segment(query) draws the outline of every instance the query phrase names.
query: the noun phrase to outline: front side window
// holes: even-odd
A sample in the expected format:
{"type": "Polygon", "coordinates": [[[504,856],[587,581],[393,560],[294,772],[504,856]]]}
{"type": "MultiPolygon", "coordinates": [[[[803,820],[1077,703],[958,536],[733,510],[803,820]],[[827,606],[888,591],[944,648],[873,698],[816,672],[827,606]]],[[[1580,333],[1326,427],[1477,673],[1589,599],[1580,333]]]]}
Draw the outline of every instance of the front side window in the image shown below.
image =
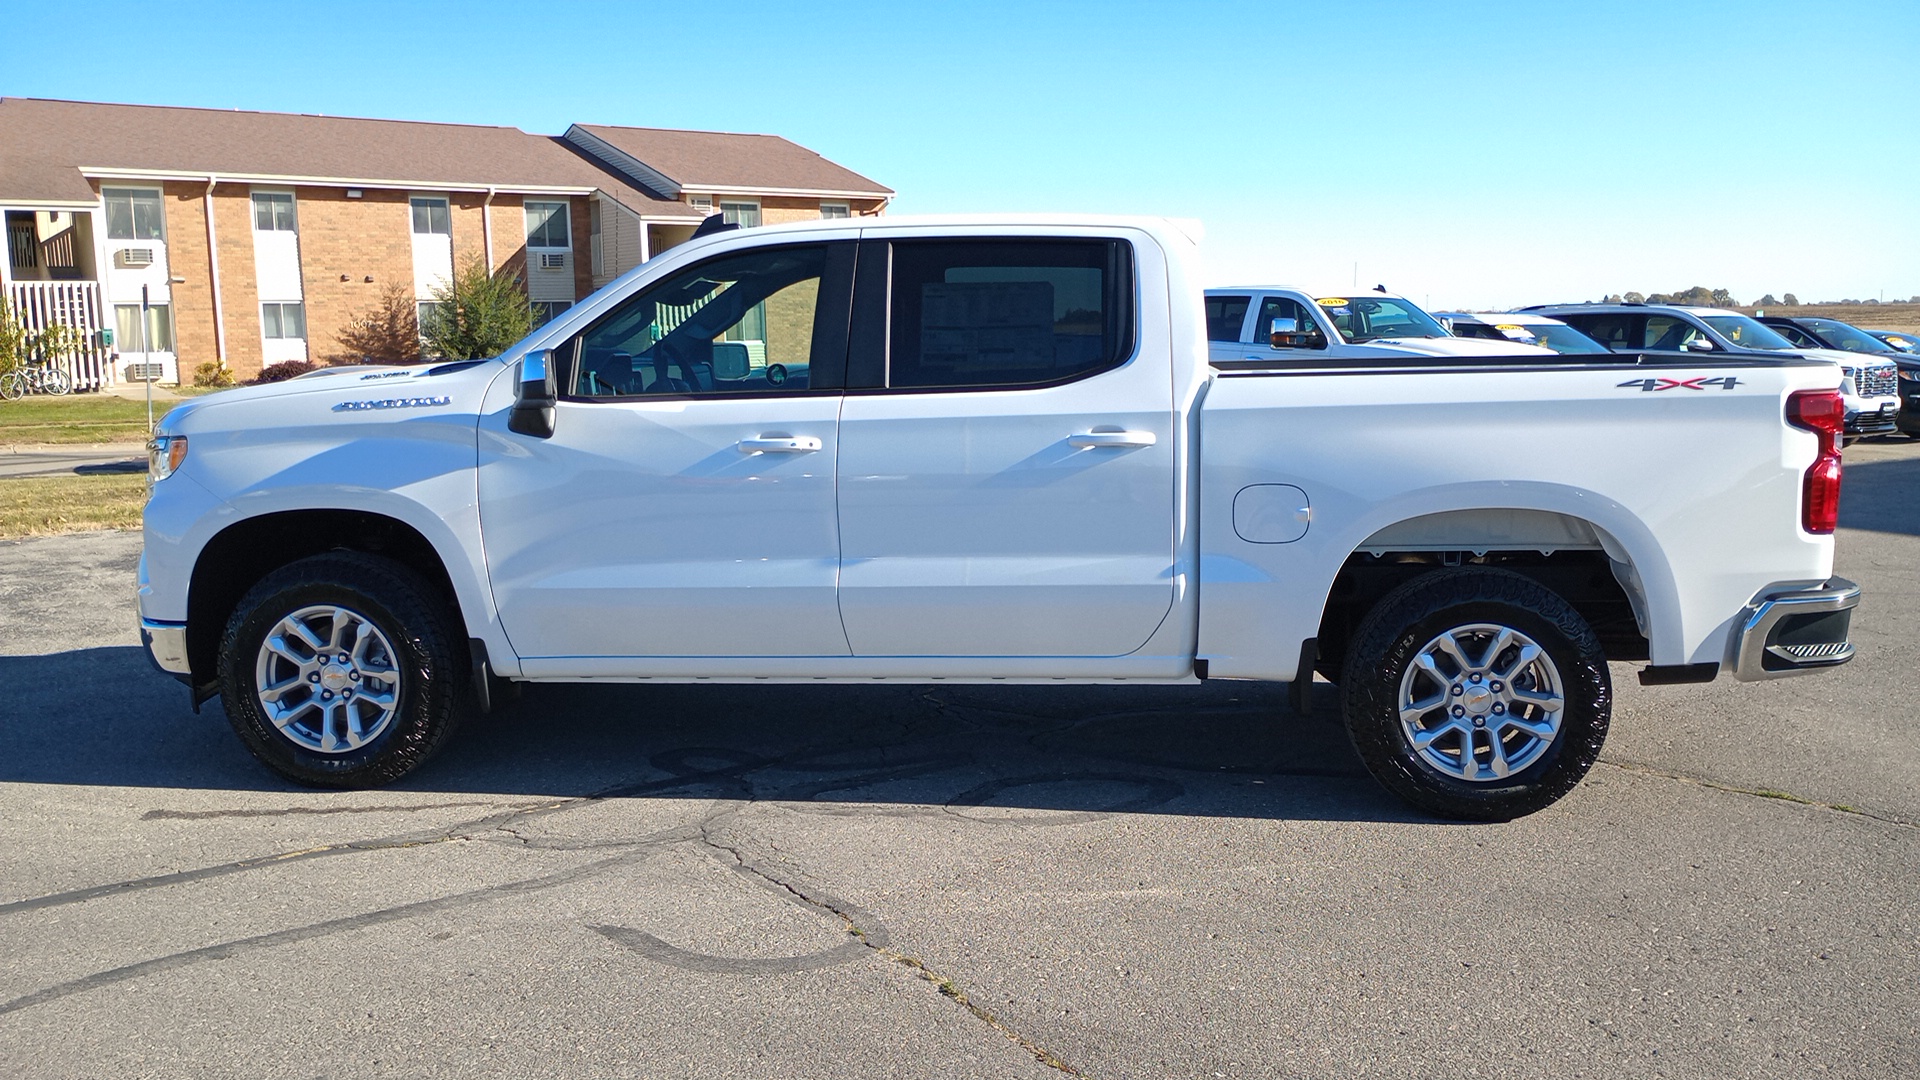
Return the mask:
{"type": "Polygon", "coordinates": [[[1120,365],[1133,349],[1132,271],[1131,250],[1124,242],[1103,240],[984,240],[980,241],[904,241],[894,245],[887,386],[891,388],[997,388],[1056,384],[1120,365]]]}
{"type": "Polygon", "coordinates": [[[109,239],[164,240],[163,209],[160,193],[156,190],[121,188],[103,188],[102,193],[106,208],[109,239]]]}
{"type": "Polygon", "coordinates": [[[449,201],[443,198],[425,197],[415,197],[410,199],[413,235],[450,235],[450,214],[449,201]]]}
{"type": "Polygon", "coordinates": [[[299,302],[268,302],[261,305],[262,311],[263,337],[273,340],[294,339],[305,340],[305,332],[303,305],[299,302]]]}
{"type": "Polygon", "coordinates": [[[261,232],[297,232],[294,197],[291,193],[254,192],[252,199],[255,230],[261,232]]]}
{"type": "Polygon", "coordinates": [[[527,201],[525,207],[528,235],[527,244],[528,248],[561,249],[570,249],[570,234],[568,224],[568,204],[564,202],[549,202],[527,201]]]}
{"type": "Polygon", "coordinates": [[[1278,347],[1299,347],[1324,349],[1327,343],[1319,327],[1305,307],[1294,300],[1286,297],[1271,296],[1263,299],[1255,326],[1255,338],[1278,347]],[[1296,329],[1290,340],[1284,338],[1276,344],[1272,340],[1271,328],[1275,319],[1293,319],[1296,329]]]}
{"type": "Polygon", "coordinates": [[[1213,296],[1205,297],[1205,312],[1208,330],[1208,339],[1215,342],[1236,343],[1240,341],[1245,314],[1251,302],[1251,295],[1231,295],[1213,296]]]}
{"type": "Polygon", "coordinates": [[[1698,328],[1688,321],[1677,317],[1661,315],[1651,315],[1646,320],[1641,343],[1642,347],[1658,351],[1672,351],[1683,350],[1696,340],[1704,336],[1698,328]]]}
{"type": "Polygon", "coordinates": [[[145,339],[141,338],[140,327],[141,306],[137,304],[116,304],[114,308],[115,317],[116,347],[125,352],[169,352],[173,350],[172,326],[169,306],[164,304],[149,305],[145,339]]]}
{"type": "Polygon", "coordinates": [[[1820,347],[1819,343],[1810,335],[1799,328],[1787,325],[1770,326],[1791,344],[1800,348],[1815,348],[1820,347]]]}
{"type": "MultiPolygon", "coordinates": [[[[578,338],[574,372],[568,383],[574,398],[598,399],[647,395],[699,395],[805,391],[819,384],[813,374],[817,358],[826,358],[835,320],[816,318],[824,309],[819,301],[830,253],[827,244],[762,249],[716,258],[686,269],[630,298],[578,338]]],[[[844,356],[845,310],[840,307],[840,347],[844,356]]]]}

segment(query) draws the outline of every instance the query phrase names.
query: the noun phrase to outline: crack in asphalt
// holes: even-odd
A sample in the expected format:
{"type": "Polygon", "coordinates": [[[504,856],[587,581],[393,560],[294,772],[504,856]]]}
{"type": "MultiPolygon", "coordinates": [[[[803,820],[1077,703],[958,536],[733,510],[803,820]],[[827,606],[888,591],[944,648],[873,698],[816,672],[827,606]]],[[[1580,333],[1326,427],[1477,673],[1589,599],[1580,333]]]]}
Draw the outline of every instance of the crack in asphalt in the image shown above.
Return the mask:
{"type": "Polygon", "coordinates": [[[248,952],[290,944],[426,914],[451,910],[502,897],[542,890],[591,876],[620,863],[649,853],[645,852],[620,856],[555,873],[284,930],[262,934],[117,967],[58,984],[0,1003],[0,1016],[102,987],[211,960],[227,959],[248,952]]]}
{"type": "Polygon", "coordinates": [[[409,805],[349,807],[299,807],[190,811],[155,809],[142,814],[140,820],[197,820],[221,818],[254,818],[296,816],[322,816],[348,814],[411,813],[432,810],[497,806],[493,801],[464,801],[409,805]]]}
{"type": "MultiPolygon", "coordinates": [[[[735,869],[760,881],[804,905],[839,919],[856,942],[850,944],[852,949],[865,949],[889,962],[911,969],[920,980],[933,984],[940,994],[964,1008],[969,1014],[1022,1049],[1042,1065],[1070,1076],[1085,1078],[1087,1074],[1014,1029],[972,999],[955,980],[931,968],[919,959],[891,948],[889,931],[877,918],[859,908],[817,889],[809,891],[771,874],[753,863],[739,847],[716,839],[709,830],[703,829],[701,840],[706,846],[730,855],[735,861],[735,869]]],[[[843,946],[828,953],[837,954],[850,948],[843,946]]],[[[718,815],[711,822],[718,824],[718,815]]]]}
{"type": "Polygon", "coordinates": [[[1629,773],[1681,782],[1721,792],[1796,804],[1866,819],[1903,828],[1920,829],[1920,823],[1863,809],[1847,804],[1831,803],[1776,789],[1749,787],[1721,782],[1698,776],[1676,772],[1637,762],[1603,759],[1595,763],[1629,773]]]}

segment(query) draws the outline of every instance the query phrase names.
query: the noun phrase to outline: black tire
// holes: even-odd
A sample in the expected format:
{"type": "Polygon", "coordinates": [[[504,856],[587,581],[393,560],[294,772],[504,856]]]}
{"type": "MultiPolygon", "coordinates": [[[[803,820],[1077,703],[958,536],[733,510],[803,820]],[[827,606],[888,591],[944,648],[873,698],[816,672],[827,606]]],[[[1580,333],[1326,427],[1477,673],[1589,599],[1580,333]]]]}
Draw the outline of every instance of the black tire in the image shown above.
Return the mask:
{"type": "MultiPolygon", "coordinates": [[[[356,552],[333,552],[299,560],[270,573],[247,592],[230,617],[220,645],[219,666],[222,703],[233,728],[253,755],[280,775],[303,785],[333,788],[368,788],[388,784],[409,774],[443,745],[456,727],[462,692],[469,675],[463,640],[452,633],[459,621],[419,574],[391,560],[356,552]],[[309,744],[309,736],[324,743],[330,736],[319,734],[315,707],[285,730],[276,725],[258,691],[260,665],[284,664],[284,653],[262,658],[267,635],[297,613],[317,609],[337,609],[345,616],[361,619],[377,632],[379,663],[393,671],[399,692],[373,734],[361,746],[324,750],[309,744]]],[[[344,699],[358,687],[365,703],[370,687],[382,686],[371,673],[363,683],[356,662],[344,699]]],[[[342,730],[329,710],[323,724],[330,730],[342,730]]]]}
{"type": "MultiPolygon", "coordinates": [[[[1342,704],[1350,739],[1365,765],[1383,786],[1420,809],[1445,818],[1499,822],[1534,812],[1558,800],[1577,785],[1598,758],[1610,723],[1612,687],[1603,648],[1590,626],[1565,600],[1530,578],[1505,570],[1476,567],[1433,571],[1405,583],[1382,598],[1357,627],[1343,675],[1342,704]],[[1464,652],[1482,641],[1486,667],[1459,666],[1439,651],[1441,668],[1407,674],[1421,654],[1447,637],[1464,652]],[[1446,704],[1401,722],[1401,694],[1418,686],[1444,696],[1446,704]],[[1510,645],[1491,657],[1497,635],[1485,627],[1503,628],[1539,647],[1545,662],[1521,663],[1521,645],[1510,645]],[[1557,677],[1562,701],[1556,729],[1542,734],[1534,728],[1553,728],[1552,713],[1530,703],[1557,677]],[[1482,687],[1534,696],[1508,703],[1482,687]],[[1502,776],[1493,772],[1510,764],[1509,751],[1524,763],[1502,776]],[[1431,739],[1425,752],[1414,746],[1414,730],[1431,739]],[[1498,682],[1503,670],[1512,676],[1510,687],[1498,682]],[[1472,712],[1486,712],[1484,727],[1472,712]]],[[[1413,713],[1428,697],[1408,703],[1413,713]]]]}

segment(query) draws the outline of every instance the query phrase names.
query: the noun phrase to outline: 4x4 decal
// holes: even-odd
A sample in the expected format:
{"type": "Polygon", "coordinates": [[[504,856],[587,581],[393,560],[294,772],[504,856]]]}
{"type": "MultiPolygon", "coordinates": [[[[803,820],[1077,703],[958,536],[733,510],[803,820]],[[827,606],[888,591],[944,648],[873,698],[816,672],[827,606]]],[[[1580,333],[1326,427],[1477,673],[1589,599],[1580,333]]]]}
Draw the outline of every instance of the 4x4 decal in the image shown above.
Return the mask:
{"type": "Polygon", "coordinates": [[[1619,388],[1635,387],[1644,392],[1657,392],[1680,388],[1692,390],[1703,390],[1709,387],[1716,386],[1723,390],[1731,390],[1741,384],[1737,378],[1730,376],[1725,377],[1698,377],[1687,379],[1650,378],[1629,380],[1618,384],[1619,388]]]}

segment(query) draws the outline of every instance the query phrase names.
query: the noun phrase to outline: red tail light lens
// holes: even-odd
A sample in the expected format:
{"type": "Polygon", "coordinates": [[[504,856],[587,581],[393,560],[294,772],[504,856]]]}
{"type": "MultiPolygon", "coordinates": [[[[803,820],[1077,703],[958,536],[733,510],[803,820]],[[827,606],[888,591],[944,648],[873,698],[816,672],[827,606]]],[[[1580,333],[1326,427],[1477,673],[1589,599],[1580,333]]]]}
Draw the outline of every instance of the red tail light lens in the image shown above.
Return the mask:
{"type": "Polygon", "coordinates": [[[1797,391],[1788,398],[1785,417],[1792,426],[1813,432],[1819,437],[1816,459],[1806,472],[1803,485],[1802,526],[1805,531],[1815,534],[1832,534],[1837,526],[1842,470],[1841,445],[1844,428],[1845,406],[1838,390],[1797,391]]]}

